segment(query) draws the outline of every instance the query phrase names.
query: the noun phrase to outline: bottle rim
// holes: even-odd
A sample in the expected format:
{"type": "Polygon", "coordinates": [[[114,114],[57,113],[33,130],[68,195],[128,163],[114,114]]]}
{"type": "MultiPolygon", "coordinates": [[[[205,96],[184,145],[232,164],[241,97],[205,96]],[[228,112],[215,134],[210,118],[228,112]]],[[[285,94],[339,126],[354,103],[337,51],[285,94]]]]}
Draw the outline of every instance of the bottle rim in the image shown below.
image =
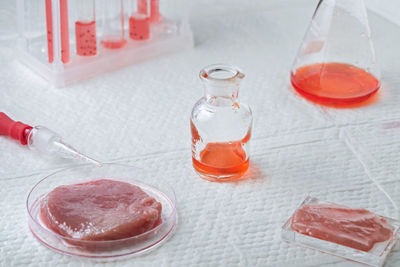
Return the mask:
{"type": "Polygon", "coordinates": [[[220,82],[227,82],[234,81],[238,79],[243,79],[245,76],[239,68],[233,65],[219,64],[213,64],[208,66],[207,66],[202,69],[199,74],[200,79],[205,81],[220,82]]]}

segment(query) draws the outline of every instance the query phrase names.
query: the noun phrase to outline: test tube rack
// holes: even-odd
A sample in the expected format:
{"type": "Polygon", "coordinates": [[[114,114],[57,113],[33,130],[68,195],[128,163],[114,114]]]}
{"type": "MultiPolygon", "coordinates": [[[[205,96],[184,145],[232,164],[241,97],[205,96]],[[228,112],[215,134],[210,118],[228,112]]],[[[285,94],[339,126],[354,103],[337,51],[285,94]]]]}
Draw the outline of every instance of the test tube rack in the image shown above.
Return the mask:
{"type": "MultiPolygon", "coordinates": [[[[129,12],[121,9],[121,17],[116,17],[113,23],[122,21],[122,31],[127,43],[123,47],[116,49],[108,49],[102,45],[103,29],[109,21],[104,14],[105,1],[112,1],[125,7],[129,7],[129,0],[93,0],[96,4],[95,8],[96,20],[96,43],[97,47],[96,54],[92,56],[81,56],[77,54],[75,23],[77,19],[76,10],[79,9],[80,0],[40,0],[36,1],[24,0],[17,0],[17,9],[18,29],[17,48],[20,62],[45,79],[53,87],[60,87],[104,73],[109,72],[133,64],[139,63],[165,54],[177,52],[193,47],[193,37],[188,20],[188,13],[187,0],[168,0],[170,14],[166,11],[161,10],[161,20],[150,24],[150,38],[146,40],[132,40],[129,35],[129,12]],[[68,59],[62,58],[66,46],[68,50],[68,59]],[[49,25],[49,14],[51,20],[49,25]],[[67,16],[68,20],[62,17],[67,16]]],[[[152,0],[143,0],[150,6],[152,0]]]]}

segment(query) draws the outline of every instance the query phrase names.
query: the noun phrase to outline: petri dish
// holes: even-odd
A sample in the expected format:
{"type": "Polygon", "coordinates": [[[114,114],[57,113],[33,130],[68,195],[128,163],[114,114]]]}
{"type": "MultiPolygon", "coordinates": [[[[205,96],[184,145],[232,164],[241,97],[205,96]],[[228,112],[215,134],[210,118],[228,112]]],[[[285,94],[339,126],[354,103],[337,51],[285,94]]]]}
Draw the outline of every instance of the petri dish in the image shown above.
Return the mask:
{"type": "Polygon", "coordinates": [[[127,165],[119,164],[104,164],[100,167],[89,165],[84,165],[58,171],[44,178],[35,185],[30,192],[27,198],[26,204],[29,217],[29,227],[34,236],[43,244],[53,250],[63,254],[91,258],[106,258],[127,257],[146,253],[158,247],[168,240],[173,234],[177,224],[176,200],[174,191],[164,180],[153,173],[144,171],[138,168],[127,165]],[[162,209],[161,216],[162,220],[161,224],[150,230],[139,235],[122,239],[101,241],[83,240],[67,237],[59,234],[47,228],[40,218],[40,203],[46,196],[50,192],[55,188],[62,185],[69,185],[87,182],[101,179],[105,179],[126,182],[139,187],[151,197],[152,197],[162,204],[162,209]]]}
{"type": "MultiPolygon", "coordinates": [[[[400,237],[400,221],[375,214],[374,215],[384,220],[387,226],[392,232],[391,238],[381,242],[376,242],[372,248],[368,251],[361,250],[329,241],[328,241],[300,233],[292,229],[291,225],[294,214],[303,206],[311,204],[332,204],[337,205],[337,207],[347,208],[348,207],[320,200],[311,196],[307,196],[306,198],[282,227],[281,236],[284,241],[301,247],[305,247],[313,249],[339,257],[358,262],[371,266],[376,266],[378,267],[383,266],[388,256],[393,249],[400,237]]],[[[343,227],[343,231],[347,232],[351,229],[348,225],[347,227],[343,227]]],[[[323,222],[327,228],[331,227],[328,221],[323,222]]],[[[363,232],[368,233],[367,227],[363,232]]]]}

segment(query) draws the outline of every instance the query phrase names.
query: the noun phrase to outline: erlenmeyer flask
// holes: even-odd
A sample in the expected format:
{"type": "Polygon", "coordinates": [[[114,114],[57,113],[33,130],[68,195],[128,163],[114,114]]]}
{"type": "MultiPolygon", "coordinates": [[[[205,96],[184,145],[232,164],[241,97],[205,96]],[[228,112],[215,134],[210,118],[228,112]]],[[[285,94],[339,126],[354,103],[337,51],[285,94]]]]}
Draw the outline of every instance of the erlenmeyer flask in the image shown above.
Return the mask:
{"type": "Polygon", "coordinates": [[[380,72],[375,59],[375,52],[371,37],[365,5],[363,0],[320,0],[299,50],[291,71],[291,82],[293,86],[301,95],[310,100],[323,104],[343,105],[361,102],[373,95],[380,87],[380,72]]]}

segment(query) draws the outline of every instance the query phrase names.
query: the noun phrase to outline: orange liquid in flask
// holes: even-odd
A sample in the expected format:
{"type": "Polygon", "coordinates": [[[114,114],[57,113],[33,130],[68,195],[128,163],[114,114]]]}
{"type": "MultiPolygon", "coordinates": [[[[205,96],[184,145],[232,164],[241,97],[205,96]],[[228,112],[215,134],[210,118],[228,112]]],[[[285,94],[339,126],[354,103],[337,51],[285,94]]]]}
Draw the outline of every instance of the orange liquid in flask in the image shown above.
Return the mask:
{"type": "Polygon", "coordinates": [[[301,95],[310,100],[323,104],[349,104],[362,102],[377,92],[380,87],[380,82],[371,74],[364,70],[349,64],[339,63],[317,63],[298,68],[295,73],[291,73],[291,82],[293,86],[301,95]]]}

